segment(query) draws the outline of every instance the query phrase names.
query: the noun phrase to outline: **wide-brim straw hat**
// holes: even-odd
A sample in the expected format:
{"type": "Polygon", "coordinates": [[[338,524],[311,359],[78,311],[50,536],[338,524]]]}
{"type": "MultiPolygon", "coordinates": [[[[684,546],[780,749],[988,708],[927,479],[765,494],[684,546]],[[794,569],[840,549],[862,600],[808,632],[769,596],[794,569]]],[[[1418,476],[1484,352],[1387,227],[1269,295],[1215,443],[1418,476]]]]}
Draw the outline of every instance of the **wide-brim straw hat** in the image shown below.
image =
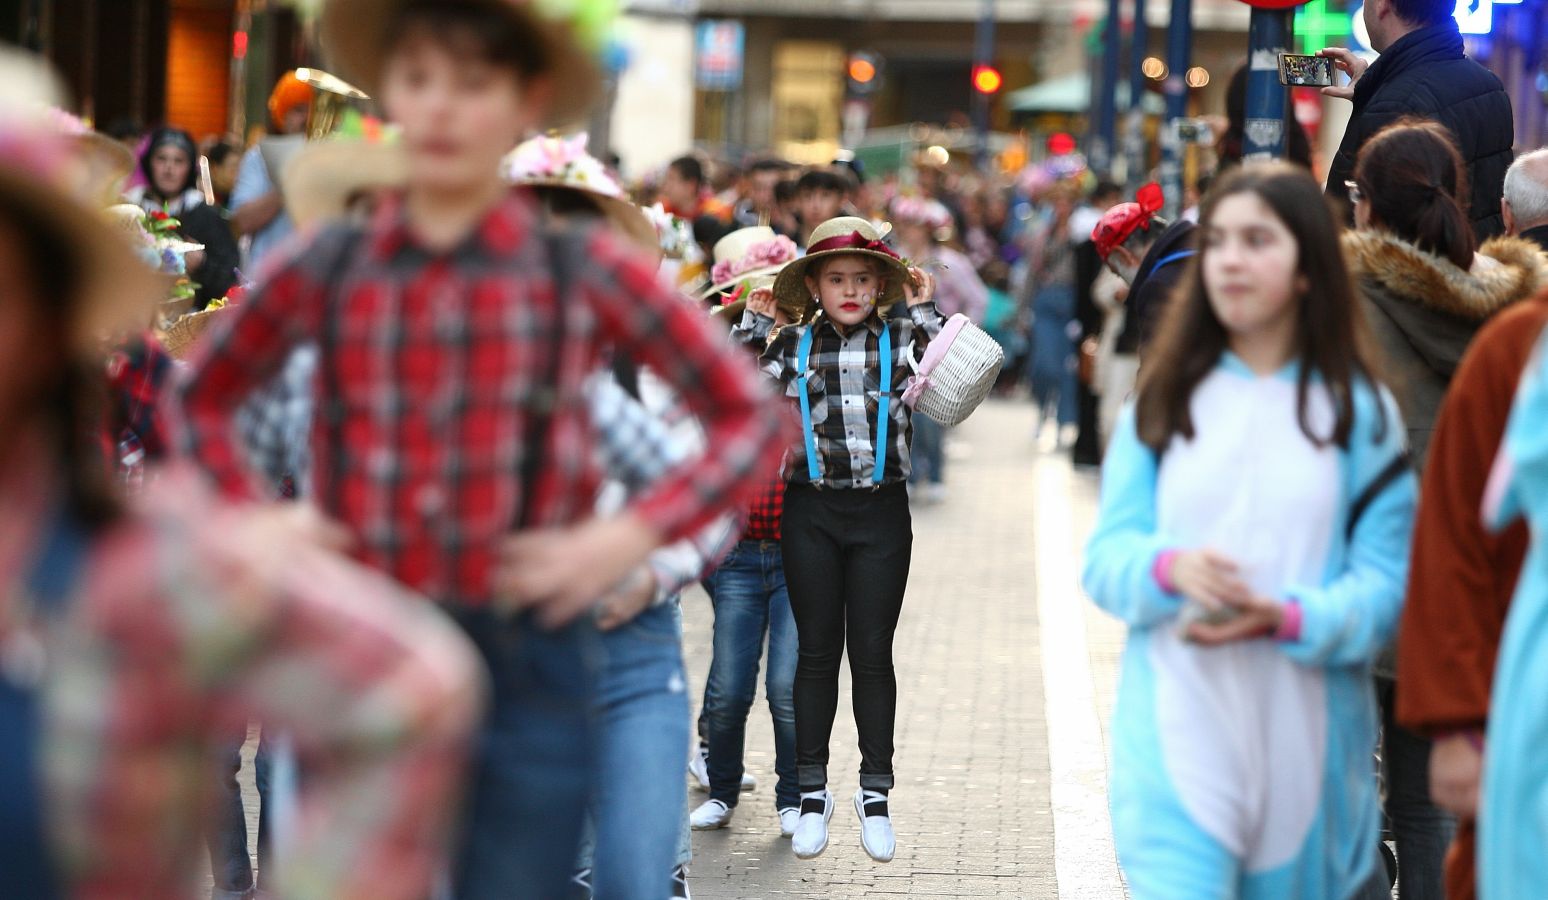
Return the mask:
{"type": "Polygon", "coordinates": [[[774,245],[780,238],[770,226],[751,226],[734,231],[718,240],[712,250],[711,279],[715,267],[731,264],[732,273],[713,282],[699,293],[700,299],[708,300],[745,282],[752,282],[751,287],[771,287],[775,277],[787,265],[798,257],[798,250],[793,243],[789,243],[789,258],[782,261],[745,269],[737,268],[736,263],[747,258],[754,248],[774,245]]]}
{"type": "Polygon", "coordinates": [[[833,255],[856,254],[872,257],[882,264],[885,275],[885,285],[877,304],[878,310],[885,310],[905,297],[905,284],[911,277],[906,263],[882,241],[890,231],[890,225],[877,226],[865,218],[846,216],[831,219],[818,225],[809,238],[807,254],[784,268],[779,274],[773,288],[775,300],[782,308],[802,310],[799,320],[803,321],[815,312],[816,303],[804,279],[814,264],[833,255]]]}
{"type": "Polygon", "coordinates": [[[77,289],[70,326],[73,349],[84,359],[99,359],[104,339],[129,331],[148,328],[157,304],[169,291],[171,282],[144,262],[127,239],[89,199],[73,192],[58,167],[59,154],[73,152],[69,141],[48,119],[46,109],[59,106],[60,90],[51,70],[37,57],[14,51],[0,51],[0,75],[15,92],[0,92],[0,133],[6,134],[5,149],[0,151],[0,205],[13,210],[14,226],[65,246],[76,267],[77,289]]]}
{"type": "Polygon", "coordinates": [[[399,188],[407,184],[408,161],[400,145],[388,142],[357,139],[336,138],[307,144],[287,165],[281,176],[282,191],[288,212],[298,228],[307,228],[321,221],[345,215],[351,202],[363,192],[399,188]]]}
{"type": "MultiPolygon", "coordinates": [[[[522,28],[537,37],[546,54],[542,71],[553,83],[552,102],[542,128],[556,128],[583,122],[601,95],[603,83],[599,52],[587,49],[576,24],[592,0],[577,0],[569,19],[546,16],[539,10],[544,4],[536,0],[482,0],[490,7],[508,15],[522,28]]],[[[387,44],[398,16],[411,0],[326,0],[319,23],[320,40],[330,64],[340,75],[373,96],[379,96],[380,78],[387,51],[387,44]]]]}
{"type": "Polygon", "coordinates": [[[643,252],[659,261],[662,256],[661,239],[655,225],[645,211],[630,200],[616,175],[587,151],[589,134],[581,132],[568,136],[553,134],[531,138],[519,145],[507,155],[501,166],[502,175],[513,185],[535,189],[539,192],[560,191],[571,193],[592,203],[612,226],[626,236],[643,252]]]}

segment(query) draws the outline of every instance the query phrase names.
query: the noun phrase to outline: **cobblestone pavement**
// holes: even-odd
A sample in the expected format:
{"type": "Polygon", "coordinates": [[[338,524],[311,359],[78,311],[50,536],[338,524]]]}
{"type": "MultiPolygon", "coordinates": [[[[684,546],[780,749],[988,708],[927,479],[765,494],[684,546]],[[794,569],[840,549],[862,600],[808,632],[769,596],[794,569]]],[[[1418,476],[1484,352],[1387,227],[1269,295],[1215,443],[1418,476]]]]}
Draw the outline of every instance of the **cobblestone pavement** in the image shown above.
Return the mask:
{"type": "MultiPolygon", "coordinates": [[[[1066,454],[1039,452],[1032,437],[1032,415],[1026,403],[990,402],[951,435],[948,498],[938,506],[915,506],[913,567],[895,651],[901,699],[896,737],[898,784],[891,803],[900,843],[895,861],[876,865],[863,852],[849,799],[856,786],[859,761],[845,673],[830,762],[839,801],[828,851],[816,861],[798,861],[779,834],[773,804],[772,733],[761,690],[749,720],[747,764],[760,781],[726,830],[695,834],[691,889],[697,900],[784,898],[1035,898],[1039,900],[1122,900],[1124,895],[1112,856],[1105,800],[1108,726],[1123,630],[1078,594],[1078,554],[1095,515],[1096,478],[1071,472],[1066,454]]],[[[711,620],[708,599],[696,589],[683,600],[690,685],[700,691],[709,660],[711,620]]],[[[242,773],[253,841],[256,831],[250,740],[242,773]]],[[[690,790],[690,804],[707,796],[690,790]]]]}
{"type": "MultiPolygon", "coordinates": [[[[1112,860],[1105,806],[1105,732],[1122,633],[1077,593],[1078,552],[1095,509],[1095,477],[1072,473],[1064,455],[1039,453],[1032,438],[1032,417],[1026,403],[989,403],[952,435],[948,498],[940,506],[915,506],[914,568],[894,651],[900,690],[896,787],[891,804],[900,842],[892,864],[875,865],[863,852],[849,798],[857,785],[858,757],[845,673],[832,751],[833,789],[840,799],[827,852],[815,861],[798,861],[779,835],[773,805],[772,729],[761,695],[749,722],[747,764],[760,781],[728,829],[696,834],[691,889],[700,900],[788,897],[1067,898],[1105,900],[1124,896],[1112,860]],[[1048,688],[1081,727],[1057,736],[1054,756],[1066,759],[1060,770],[1052,769],[1045,692],[1048,688]],[[1040,635],[1040,608],[1053,610],[1064,631],[1040,635]],[[1037,547],[1045,539],[1055,558],[1037,547]],[[1038,584],[1050,591],[1040,604],[1038,584]]],[[[707,599],[697,592],[685,598],[686,646],[692,685],[701,689],[709,658],[711,618],[707,599]]],[[[691,804],[706,796],[691,790],[691,804]]]]}

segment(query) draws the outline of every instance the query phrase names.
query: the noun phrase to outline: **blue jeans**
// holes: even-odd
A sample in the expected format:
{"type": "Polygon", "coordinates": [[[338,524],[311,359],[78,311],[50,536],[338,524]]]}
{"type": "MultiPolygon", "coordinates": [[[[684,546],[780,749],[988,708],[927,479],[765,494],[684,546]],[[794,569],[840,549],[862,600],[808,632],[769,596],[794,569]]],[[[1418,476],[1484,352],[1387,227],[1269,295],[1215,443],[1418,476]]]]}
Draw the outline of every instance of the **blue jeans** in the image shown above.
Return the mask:
{"type": "Polygon", "coordinates": [[[271,884],[273,877],[270,855],[272,831],[270,794],[271,746],[268,729],[263,729],[254,760],[254,773],[259,805],[257,845],[259,861],[259,874],[255,879],[248,847],[248,834],[242,794],[238,779],[241,763],[241,752],[246,735],[235,736],[217,748],[216,757],[218,799],[214,818],[206,836],[211,862],[214,900],[237,900],[262,884],[271,884]]]}
{"type": "Polygon", "coordinates": [[[475,644],[489,669],[491,703],[475,747],[460,849],[455,861],[455,897],[459,900],[509,900],[513,898],[556,898],[565,896],[576,858],[595,765],[594,691],[601,660],[599,637],[588,619],[557,631],[542,630],[525,618],[516,621],[488,610],[449,610],[475,644]]]}
{"type": "Polygon", "coordinates": [[[786,588],[780,544],[772,541],[741,541],[705,584],[714,607],[713,656],[706,684],[703,718],[708,749],[708,769],[711,797],[733,807],[738,803],[743,769],[746,722],[754,701],[765,632],[768,636],[768,663],[765,687],[774,727],[777,782],[775,794],[776,809],[800,805],[795,763],[795,714],[793,690],[797,660],[797,635],[786,588]]]}
{"type": "Polygon", "coordinates": [[[670,877],[679,857],[680,836],[685,827],[686,789],[681,766],[689,748],[689,713],[682,659],[680,615],[675,601],[643,612],[633,621],[601,636],[604,659],[593,708],[598,728],[594,778],[593,826],[581,851],[579,867],[592,869],[592,887],[595,900],[659,900],[670,895],[670,877]]]}
{"type": "MultiPolygon", "coordinates": [[[[1400,726],[1395,719],[1395,685],[1392,679],[1377,677],[1377,690],[1383,721],[1381,749],[1385,796],[1384,806],[1396,846],[1399,880],[1398,900],[1444,900],[1444,860],[1457,830],[1453,817],[1433,804],[1429,795],[1428,776],[1431,741],[1400,726]]],[[[1389,898],[1384,870],[1379,870],[1365,896],[1369,900],[1389,898]]]]}
{"type": "Polygon", "coordinates": [[[944,453],[945,427],[920,412],[912,417],[912,432],[911,457],[913,465],[909,482],[914,485],[924,481],[938,485],[943,483],[945,458],[944,453]]]}

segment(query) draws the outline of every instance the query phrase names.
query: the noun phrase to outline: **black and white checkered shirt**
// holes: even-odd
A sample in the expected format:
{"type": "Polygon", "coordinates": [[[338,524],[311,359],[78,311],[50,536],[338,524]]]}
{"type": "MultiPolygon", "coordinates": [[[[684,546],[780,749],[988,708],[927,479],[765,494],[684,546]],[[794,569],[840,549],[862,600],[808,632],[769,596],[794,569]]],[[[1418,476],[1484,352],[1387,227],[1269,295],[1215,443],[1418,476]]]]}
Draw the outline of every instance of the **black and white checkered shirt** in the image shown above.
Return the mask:
{"type": "MultiPolygon", "coordinates": [[[[880,396],[880,337],[882,328],[891,328],[892,370],[889,432],[882,484],[907,481],[910,471],[911,412],[900,399],[911,373],[906,354],[918,354],[940,332],[946,321],[932,302],[908,308],[908,315],[883,320],[873,316],[847,335],[821,314],[812,325],[784,327],[766,347],[760,365],[765,374],[777,380],[793,403],[799,403],[798,348],[803,330],[814,329],[808,361],[808,395],[818,460],[819,486],[844,489],[874,486],[876,422],[880,396]]],[[[732,336],[749,344],[767,340],[774,321],[749,311],[732,336]]],[[[804,438],[793,447],[789,482],[810,483],[804,438]]]]}

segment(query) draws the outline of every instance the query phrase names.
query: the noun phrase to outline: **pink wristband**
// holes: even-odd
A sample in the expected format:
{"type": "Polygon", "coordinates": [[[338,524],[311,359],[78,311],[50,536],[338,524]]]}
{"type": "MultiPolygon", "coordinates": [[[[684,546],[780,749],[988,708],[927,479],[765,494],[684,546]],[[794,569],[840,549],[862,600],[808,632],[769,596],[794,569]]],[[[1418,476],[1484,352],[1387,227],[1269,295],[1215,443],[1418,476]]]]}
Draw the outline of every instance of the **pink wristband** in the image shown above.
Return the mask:
{"type": "Polygon", "coordinates": [[[1166,550],[1157,555],[1152,570],[1152,576],[1159,587],[1168,594],[1178,594],[1175,583],[1171,580],[1171,569],[1180,551],[1176,550],[1166,550]]]}
{"type": "Polygon", "coordinates": [[[1303,612],[1300,602],[1291,599],[1284,604],[1281,622],[1273,637],[1278,641],[1291,642],[1298,641],[1301,636],[1303,621],[1303,612]]]}

